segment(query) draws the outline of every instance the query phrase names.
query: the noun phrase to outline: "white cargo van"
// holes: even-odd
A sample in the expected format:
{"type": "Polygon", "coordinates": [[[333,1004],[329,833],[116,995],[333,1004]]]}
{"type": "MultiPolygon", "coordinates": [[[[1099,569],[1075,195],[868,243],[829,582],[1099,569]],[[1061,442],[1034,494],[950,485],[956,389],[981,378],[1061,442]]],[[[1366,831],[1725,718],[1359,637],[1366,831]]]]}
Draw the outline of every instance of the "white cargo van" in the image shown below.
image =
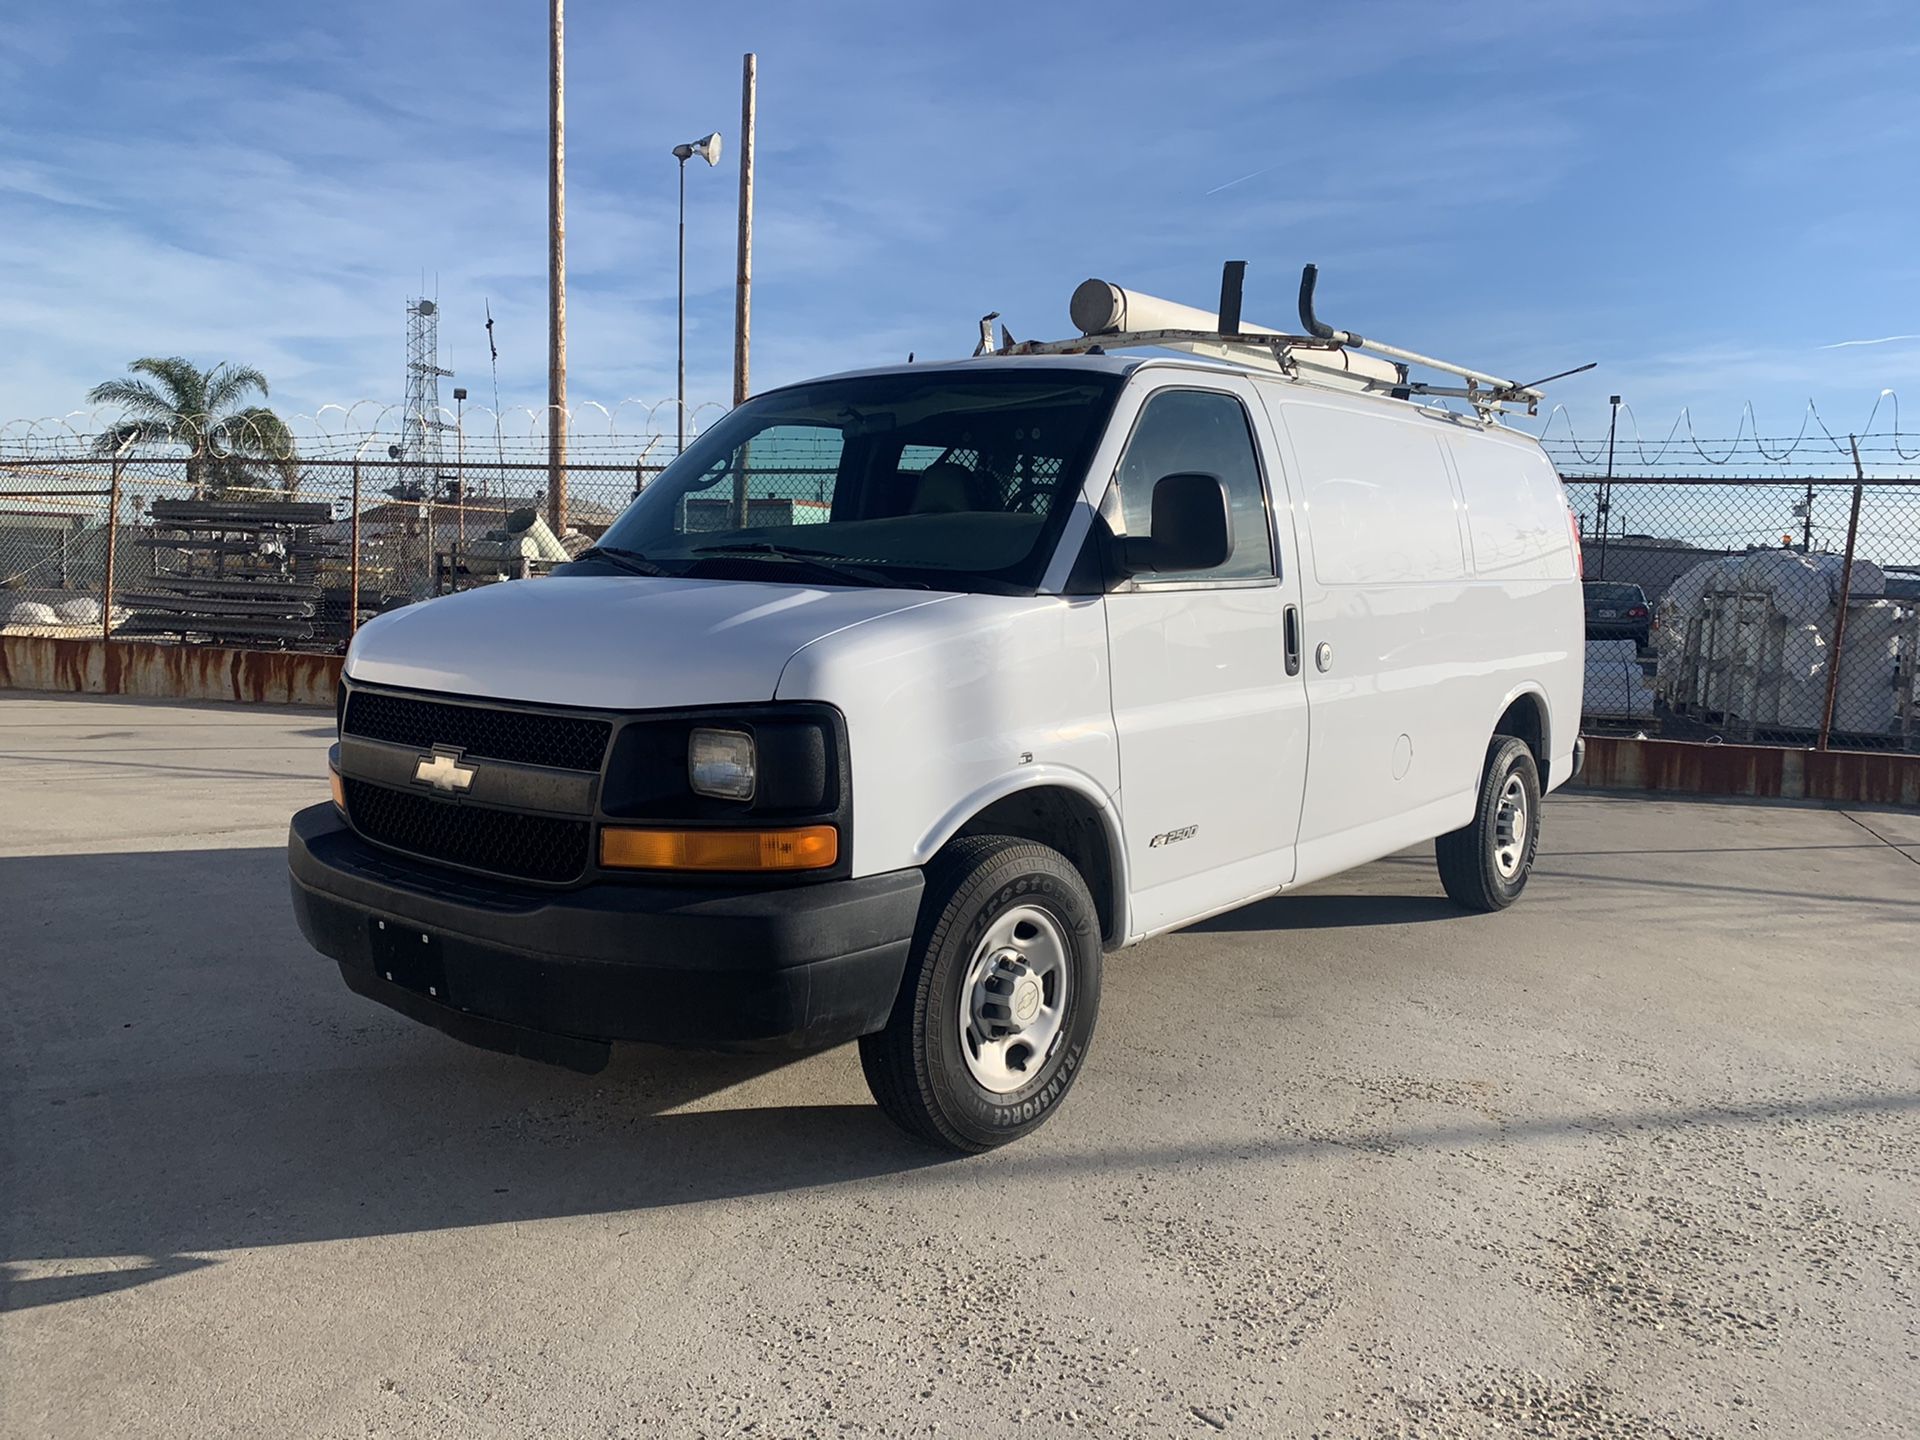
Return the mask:
{"type": "Polygon", "coordinates": [[[294,816],[288,852],[301,929],[356,991],[467,1041],[593,1071],[621,1040],[729,1048],[824,1046],[856,1038],[873,1095],[894,1120],[931,1143],[967,1152],[1007,1142],[1043,1122],[1088,1060],[1106,952],[1433,838],[1445,892],[1474,911],[1504,908],[1525,887],[1540,832],[1542,796],[1577,770],[1584,628],[1577,539],[1557,475],[1536,444],[1488,417],[1535,392],[1470,371],[1463,390],[1417,385],[1344,334],[1269,337],[1224,314],[1204,327],[1142,326],[958,362],[864,371],[773,390],[741,405],[687,447],[583,558],[552,578],[497,585],[392,612],[362,628],[344,664],[332,802],[294,816]],[[1115,355],[1135,342],[1216,354],[1224,360],[1115,355]],[[1432,392],[1467,395],[1477,414],[1449,414],[1421,402],[1432,392]]]}

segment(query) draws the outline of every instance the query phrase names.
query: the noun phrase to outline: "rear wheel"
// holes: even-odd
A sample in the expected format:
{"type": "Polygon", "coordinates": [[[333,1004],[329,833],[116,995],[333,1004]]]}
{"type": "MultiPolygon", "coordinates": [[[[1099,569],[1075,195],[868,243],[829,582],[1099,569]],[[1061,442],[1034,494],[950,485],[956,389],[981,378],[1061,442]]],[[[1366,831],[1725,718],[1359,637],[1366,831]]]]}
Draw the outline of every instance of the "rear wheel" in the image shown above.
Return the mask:
{"type": "Polygon", "coordinates": [[[1540,834],[1541,793],[1537,765],[1524,740],[1497,735],[1488,753],[1473,820],[1466,826],[1435,839],[1438,872],[1447,895],[1463,909],[1488,913],[1511,905],[1527,884],[1540,834]]]}
{"type": "Polygon", "coordinates": [[[954,841],[929,867],[927,892],[901,990],[886,1029],[860,1040],[861,1063],[874,1098],[893,1121],[918,1138],[954,1152],[975,1153],[1016,1139],[1041,1125],[1065,1094],[1085,1059],[1097,1016],[1102,971],[1098,914],[1083,879],[1063,855],[1041,844],[1005,836],[974,836],[954,841]]]}

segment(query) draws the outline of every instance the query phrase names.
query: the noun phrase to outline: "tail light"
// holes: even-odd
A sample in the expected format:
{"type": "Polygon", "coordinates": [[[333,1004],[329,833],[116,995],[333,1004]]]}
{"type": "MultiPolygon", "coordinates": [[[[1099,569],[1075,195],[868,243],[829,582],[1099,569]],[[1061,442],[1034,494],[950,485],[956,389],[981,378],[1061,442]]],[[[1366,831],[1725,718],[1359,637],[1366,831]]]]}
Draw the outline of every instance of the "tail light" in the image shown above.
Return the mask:
{"type": "Polygon", "coordinates": [[[1578,517],[1570,505],[1566,513],[1575,570],[1575,580],[1584,580],[1584,565],[1583,550],[1578,517]]]}
{"type": "Polygon", "coordinates": [[[1628,617],[1636,619],[1648,617],[1648,608],[1644,606],[1635,606],[1630,608],[1627,612],[1628,617]]]}

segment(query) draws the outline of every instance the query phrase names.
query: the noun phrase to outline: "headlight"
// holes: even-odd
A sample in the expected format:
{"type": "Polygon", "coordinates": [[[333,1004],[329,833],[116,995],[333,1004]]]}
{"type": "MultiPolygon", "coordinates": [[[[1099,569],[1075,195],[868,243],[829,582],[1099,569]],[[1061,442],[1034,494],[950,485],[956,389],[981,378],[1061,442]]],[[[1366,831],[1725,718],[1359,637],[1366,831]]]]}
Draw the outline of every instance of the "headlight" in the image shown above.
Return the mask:
{"type": "Polygon", "coordinates": [[[753,736],[743,731],[722,729],[696,728],[690,733],[688,747],[688,773],[690,786],[696,793],[710,797],[748,801],[754,797],[756,786],[756,757],[753,736]]]}

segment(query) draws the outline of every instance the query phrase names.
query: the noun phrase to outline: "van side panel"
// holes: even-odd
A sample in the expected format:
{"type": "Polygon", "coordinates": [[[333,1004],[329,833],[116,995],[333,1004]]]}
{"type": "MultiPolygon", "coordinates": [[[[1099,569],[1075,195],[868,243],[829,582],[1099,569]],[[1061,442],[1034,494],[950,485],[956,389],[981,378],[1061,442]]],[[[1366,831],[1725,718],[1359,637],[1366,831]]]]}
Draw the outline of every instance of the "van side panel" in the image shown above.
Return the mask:
{"type": "Polygon", "coordinates": [[[1297,882],[1330,874],[1433,837],[1469,821],[1492,727],[1512,696],[1532,688],[1546,695],[1555,754],[1570,750],[1578,712],[1580,605],[1563,517],[1551,509],[1559,485],[1542,486],[1529,462],[1539,454],[1523,440],[1372,399],[1317,395],[1278,381],[1260,386],[1286,444],[1302,503],[1298,514],[1313,560],[1302,599],[1312,744],[1299,841],[1297,882]],[[1316,663],[1321,644],[1331,647],[1325,670],[1316,663]],[[1489,556],[1489,574],[1474,563],[1480,551],[1489,556]]]}
{"type": "Polygon", "coordinates": [[[1535,446],[1508,436],[1449,436],[1448,447],[1463,498],[1471,551],[1478,580],[1500,582],[1525,605],[1527,623],[1544,625],[1542,658],[1536,664],[1536,676],[1501,699],[1500,710],[1522,689],[1535,688],[1547,702],[1548,790],[1569,779],[1583,698],[1584,613],[1564,488],[1550,461],[1535,446]],[[1560,633],[1571,637],[1564,657],[1552,659],[1552,637],[1560,633]]]}

